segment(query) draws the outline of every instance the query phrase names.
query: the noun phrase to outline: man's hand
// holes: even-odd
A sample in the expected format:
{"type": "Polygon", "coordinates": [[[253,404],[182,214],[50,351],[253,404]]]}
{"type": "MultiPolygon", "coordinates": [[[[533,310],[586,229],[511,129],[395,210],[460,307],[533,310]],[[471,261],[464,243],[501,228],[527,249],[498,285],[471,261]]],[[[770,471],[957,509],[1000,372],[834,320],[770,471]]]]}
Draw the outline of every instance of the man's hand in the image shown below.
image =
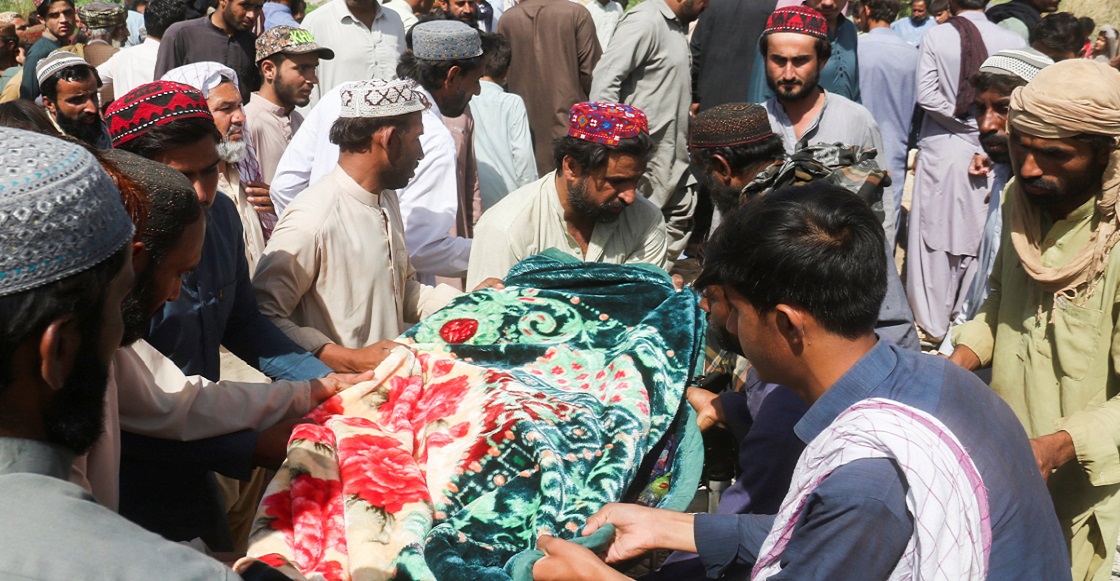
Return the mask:
{"type": "Polygon", "coordinates": [[[689,116],[694,117],[698,114],[699,110],[700,103],[692,103],[689,108],[689,116]]]}
{"type": "Polygon", "coordinates": [[[471,292],[489,288],[492,288],[496,290],[501,290],[505,288],[503,280],[493,277],[489,277],[478,284],[471,292]]]}
{"type": "Polygon", "coordinates": [[[983,177],[988,175],[992,166],[992,161],[987,156],[977,153],[973,155],[968,171],[969,175],[976,177],[983,177]]]}
{"type": "Polygon", "coordinates": [[[311,380],[311,393],[312,407],[317,406],[337,394],[357,383],[371,380],[374,374],[372,370],[360,374],[354,373],[332,373],[325,377],[311,380]]]}
{"type": "Polygon", "coordinates": [[[253,465],[274,470],[279,469],[286,457],[287,446],[293,429],[296,425],[304,423],[313,423],[312,420],[301,418],[282,420],[282,421],[259,433],[253,454],[253,465]]]}
{"type": "Polygon", "coordinates": [[[702,388],[696,387],[687,387],[686,398],[697,414],[697,423],[700,430],[704,431],[713,426],[726,427],[726,418],[718,395],[702,388]]]}
{"type": "Polygon", "coordinates": [[[615,536],[606,552],[605,559],[606,563],[617,563],[631,559],[654,549],[667,549],[691,552],[696,553],[695,541],[693,533],[693,515],[629,504],[611,503],[589,518],[581,534],[587,536],[593,533],[605,524],[613,524],[616,529],[615,536]]]}
{"type": "Polygon", "coordinates": [[[1030,443],[1041,475],[1044,481],[1048,480],[1053,471],[1076,458],[1076,452],[1072,438],[1068,432],[1059,431],[1052,434],[1031,439],[1030,443]]]}
{"type": "Polygon", "coordinates": [[[973,350],[964,345],[957,345],[952,353],[949,357],[949,361],[954,363],[967,370],[972,371],[978,369],[981,363],[979,358],[973,350]]]}
{"type": "Polygon", "coordinates": [[[252,205],[255,211],[261,214],[275,214],[275,209],[270,197],[270,185],[259,181],[246,181],[243,186],[246,193],[248,202],[252,205]]]}
{"type": "Polygon", "coordinates": [[[390,340],[382,340],[360,349],[350,349],[332,344],[325,345],[317,354],[318,358],[337,372],[350,373],[364,373],[377,367],[388,355],[392,349],[403,345],[390,340]]]}
{"type": "Polygon", "coordinates": [[[538,538],[537,548],[546,554],[533,565],[533,580],[538,581],[579,581],[628,580],[626,576],[614,570],[603,562],[590,550],[577,544],[547,535],[538,538]]]}

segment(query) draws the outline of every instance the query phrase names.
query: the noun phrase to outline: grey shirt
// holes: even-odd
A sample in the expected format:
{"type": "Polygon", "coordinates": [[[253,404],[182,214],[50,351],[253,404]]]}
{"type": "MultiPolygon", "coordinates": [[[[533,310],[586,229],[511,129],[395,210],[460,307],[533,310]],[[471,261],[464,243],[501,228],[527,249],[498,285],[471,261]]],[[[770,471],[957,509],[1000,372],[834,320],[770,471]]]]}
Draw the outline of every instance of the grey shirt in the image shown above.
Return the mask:
{"type": "Polygon", "coordinates": [[[232,580],[241,578],[221,563],[182,545],[163,539],[98,504],[87,491],[67,481],[74,457],[61,447],[46,442],[14,438],[0,438],[0,548],[0,579],[55,580],[65,579],[164,580],[232,580]]]}

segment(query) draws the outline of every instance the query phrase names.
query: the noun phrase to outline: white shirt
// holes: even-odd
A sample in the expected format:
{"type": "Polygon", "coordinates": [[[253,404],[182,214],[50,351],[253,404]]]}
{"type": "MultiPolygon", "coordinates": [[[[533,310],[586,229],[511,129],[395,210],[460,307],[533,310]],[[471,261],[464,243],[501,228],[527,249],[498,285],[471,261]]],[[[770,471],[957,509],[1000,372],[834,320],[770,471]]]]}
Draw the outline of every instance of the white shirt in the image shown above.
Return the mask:
{"type": "Polygon", "coordinates": [[[538,179],[538,174],[525,104],[520,96],[507,92],[499,85],[483,79],[480,94],[472,98],[470,105],[475,121],[474,141],[483,211],[490,208],[509,193],[538,179]]]}
{"type": "Polygon", "coordinates": [[[596,29],[596,33],[602,50],[606,50],[616,28],[624,13],[623,7],[617,2],[609,0],[604,4],[596,0],[571,0],[574,2],[583,5],[590,13],[596,29]]]}
{"type": "MultiPolygon", "coordinates": [[[[452,236],[459,208],[456,155],[453,137],[446,127],[433,97],[421,87],[432,106],[422,115],[424,132],[420,139],[424,155],[411,182],[398,193],[409,257],[423,284],[435,284],[435,276],[460,278],[465,276],[470,255],[471,239],[452,236]]],[[[307,116],[280,161],[278,170],[269,193],[278,214],[282,217],[287,205],[310,185],[330,173],[338,163],[339,148],[329,141],[329,129],[341,112],[341,87],[337,87],[324,95],[323,100],[307,116]]]]}
{"type": "Polygon", "coordinates": [[[103,83],[103,94],[107,94],[110,89],[115,98],[119,98],[136,87],[153,81],[156,62],[160,40],[148,37],[141,44],[120,50],[99,66],[97,71],[103,83]]]}
{"type": "Polygon", "coordinates": [[[301,26],[312,33],[318,44],[334,51],[335,55],[332,60],[321,60],[318,69],[319,84],[313,89],[309,106],[313,107],[322,95],[344,82],[377,78],[388,79],[396,78],[396,68],[401,54],[406,50],[405,29],[401,17],[393,10],[380,6],[370,29],[353,17],[347,7],[344,0],[333,0],[320,8],[307,14],[301,26]]]}
{"type": "Polygon", "coordinates": [[[412,6],[404,0],[388,0],[381,5],[385,8],[389,8],[396,12],[401,17],[406,34],[418,23],[418,19],[413,10],[412,6]]]}

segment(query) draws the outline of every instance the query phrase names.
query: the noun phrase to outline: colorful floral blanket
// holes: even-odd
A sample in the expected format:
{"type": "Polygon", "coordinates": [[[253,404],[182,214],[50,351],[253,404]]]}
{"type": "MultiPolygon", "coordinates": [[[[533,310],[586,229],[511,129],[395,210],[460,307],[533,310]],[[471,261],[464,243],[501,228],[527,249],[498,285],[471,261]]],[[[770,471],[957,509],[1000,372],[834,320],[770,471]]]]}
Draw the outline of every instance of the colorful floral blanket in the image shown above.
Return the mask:
{"type": "Polygon", "coordinates": [[[683,391],[702,349],[703,331],[697,296],[690,290],[676,292],[664,272],[650,267],[587,264],[548,252],[528,259],[512,268],[504,290],[485,290],[462,296],[403,335],[414,351],[398,347],[376,371],[374,380],[345,390],[309,415],[317,423],[300,425],[293,433],[286,462],[270,486],[258,512],[249,554],[297,576],[343,579],[477,580],[523,578],[529,574],[536,537],[542,532],[575,539],[588,517],[608,502],[628,500],[682,511],[693,496],[703,458],[702,444],[683,391]]]}

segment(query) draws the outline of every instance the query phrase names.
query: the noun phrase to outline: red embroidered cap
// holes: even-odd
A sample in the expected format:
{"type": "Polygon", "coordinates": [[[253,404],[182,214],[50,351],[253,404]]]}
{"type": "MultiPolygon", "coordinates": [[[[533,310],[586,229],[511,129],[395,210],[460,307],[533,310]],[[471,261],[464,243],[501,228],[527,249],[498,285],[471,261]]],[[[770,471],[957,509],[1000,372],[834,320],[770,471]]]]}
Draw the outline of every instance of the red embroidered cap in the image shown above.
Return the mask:
{"type": "Polygon", "coordinates": [[[639,109],[624,104],[605,102],[582,102],[574,105],[570,111],[568,135],[582,140],[605,144],[613,147],[618,145],[621,139],[632,138],[643,132],[648,133],[648,121],[645,113],[639,109]]]}
{"type": "Polygon", "coordinates": [[[810,7],[801,5],[778,8],[769,17],[762,35],[767,35],[780,32],[787,32],[803,34],[826,40],[828,40],[828,28],[827,21],[822,13],[810,7]]]}
{"type": "Polygon", "coordinates": [[[106,111],[105,117],[113,147],[117,147],[142,135],[153,127],[163,125],[179,119],[202,118],[213,120],[205,99],[201,92],[188,85],[170,81],[157,81],[138,86],[110,104],[106,111]]]}

